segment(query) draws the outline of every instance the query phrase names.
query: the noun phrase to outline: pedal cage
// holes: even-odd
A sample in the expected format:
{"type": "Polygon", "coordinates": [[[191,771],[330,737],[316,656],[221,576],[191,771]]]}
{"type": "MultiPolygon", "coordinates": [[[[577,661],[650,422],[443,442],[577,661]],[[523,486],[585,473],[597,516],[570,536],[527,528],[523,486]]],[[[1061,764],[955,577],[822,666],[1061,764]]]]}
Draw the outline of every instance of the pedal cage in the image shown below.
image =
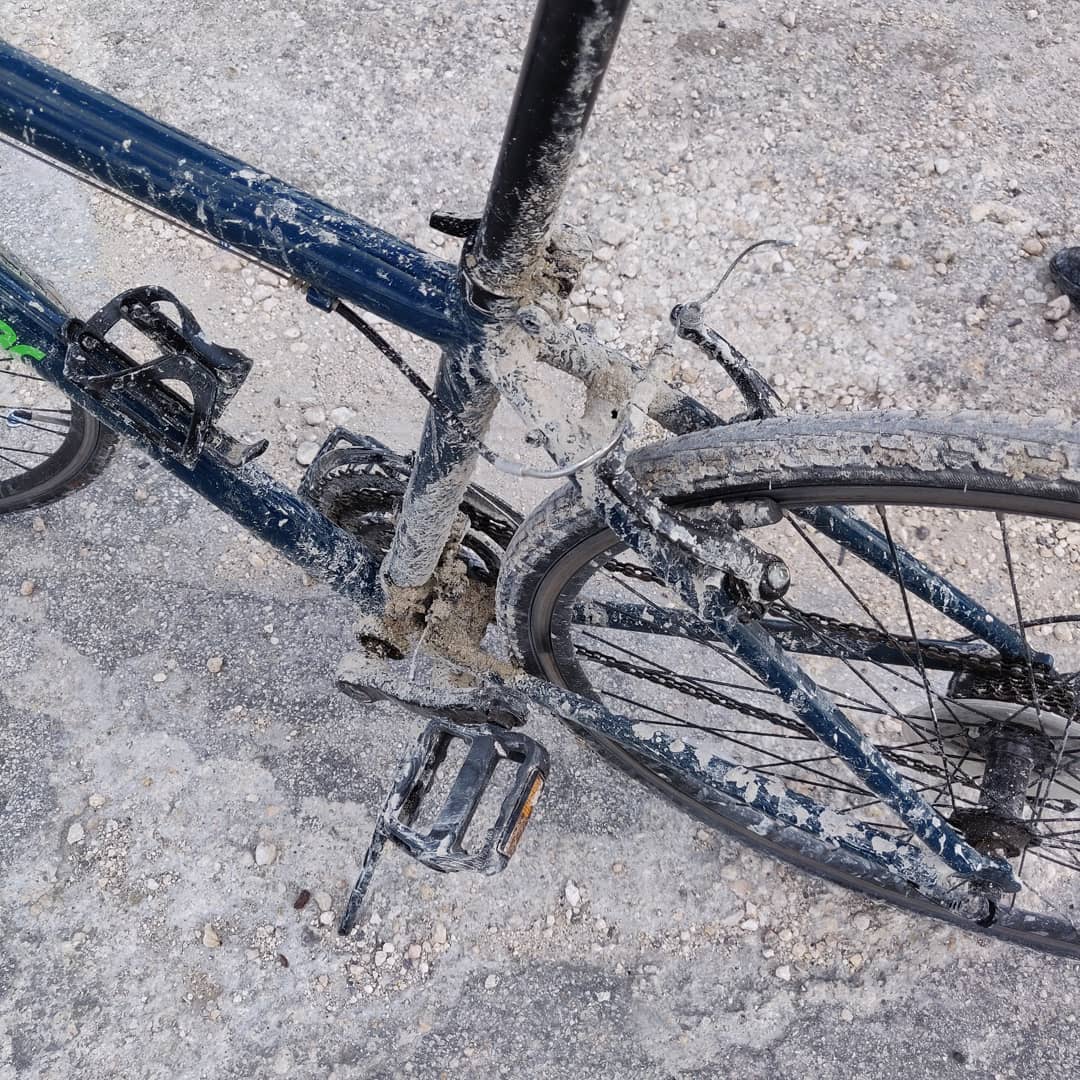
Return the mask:
{"type": "MultiPolygon", "coordinates": [[[[339,426],[330,433],[302,478],[298,493],[335,524],[363,542],[371,551],[384,554],[388,551],[412,469],[413,458],[393,451],[371,436],[355,434],[339,426]]],[[[500,557],[522,521],[522,516],[504,501],[476,484],[469,484],[459,509],[469,518],[470,528],[461,546],[471,576],[494,583],[499,573],[500,557]]]]}
{"type": "Polygon", "coordinates": [[[77,385],[96,398],[108,400],[146,439],[190,468],[209,444],[231,465],[238,466],[252,460],[267,449],[267,441],[244,445],[214,426],[251,371],[252,360],[236,349],[219,346],[206,340],[192,312],[169,291],[159,286],[144,286],[122,293],[86,321],[70,319],[63,330],[68,345],[64,373],[77,385]],[[158,346],[159,356],[140,364],[106,337],[120,324],[126,324],[158,346]],[[179,316],[174,321],[160,309],[161,304],[173,304],[179,316]],[[165,383],[180,383],[191,396],[190,402],[165,383]]]}
{"type": "Polygon", "coordinates": [[[418,861],[439,872],[474,871],[488,876],[504,870],[514,853],[547,779],[550,758],[542,745],[519,731],[488,724],[464,725],[442,718],[431,721],[403,760],[380,815],[356,883],[350,895],[338,931],[346,935],[356,923],[385,843],[389,839],[418,861]],[[486,831],[478,845],[467,851],[464,845],[475,815],[494,777],[503,761],[513,768],[513,776],[504,792],[495,822],[486,831]],[[417,827],[417,820],[455,739],[466,742],[465,757],[430,825],[424,830],[417,827]]]}

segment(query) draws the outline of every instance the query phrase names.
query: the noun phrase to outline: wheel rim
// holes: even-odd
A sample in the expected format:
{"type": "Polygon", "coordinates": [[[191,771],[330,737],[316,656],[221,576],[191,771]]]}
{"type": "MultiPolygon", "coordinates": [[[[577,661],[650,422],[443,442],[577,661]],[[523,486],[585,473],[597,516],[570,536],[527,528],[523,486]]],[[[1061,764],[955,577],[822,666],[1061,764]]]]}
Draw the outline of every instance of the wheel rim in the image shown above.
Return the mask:
{"type": "MultiPolygon", "coordinates": [[[[597,581],[613,582],[618,575],[597,572],[597,565],[611,562],[613,537],[600,531],[578,543],[552,564],[534,593],[529,616],[529,633],[534,657],[544,677],[578,691],[595,695],[611,707],[670,733],[676,729],[691,730],[686,740],[697,742],[702,738],[700,715],[686,709],[660,705],[653,699],[642,703],[617,680],[639,681],[626,673],[628,666],[644,667],[648,661],[655,668],[656,655],[642,645],[648,635],[607,631],[597,634],[592,628],[573,625],[569,617],[572,597],[593,598],[597,581]],[[601,662],[595,655],[605,651],[610,662],[601,662]]],[[[967,566],[978,564],[938,540],[945,535],[939,519],[937,532],[920,539],[910,503],[920,503],[917,513],[933,516],[980,515],[1003,532],[998,546],[1007,545],[1012,564],[1013,579],[999,595],[973,594],[1004,619],[1012,614],[1018,569],[1026,569],[1031,557],[1050,564],[1057,560],[1032,554],[1031,543],[1045,548],[1047,533],[1054,540],[1051,551],[1065,543],[1066,553],[1076,549],[1080,560],[1080,513],[1074,504],[1027,495],[1013,497],[1007,494],[968,492],[945,488],[925,489],[884,485],[874,489],[861,484],[843,488],[842,501],[863,504],[862,511],[881,503],[886,504],[886,518],[899,528],[904,546],[925,557],[919,546],[935,549],[930,554],[967,559],[967,566]],[[1011,505],[1022,511],[1043,510],[1047,516],[1035,530],[1016,531],[1020,517],[1006,512],[1011,505]],[[1054,532],[1059,526],[1069,535],[1059,539],[1054,532]],[[1029,531],[1035,538],[1029,543],[1029,531]]],[[[1080,755],[1073,752],[1080,730],[1074,706],[1066,720],[1069,737],[1057,740],[1064,751],[1056,765],[1066,767],[1049,782],[1049,769],[1041,776],[1042,790],[1036,787],[1031,790],[1032,817],[1038,815],[1042,848],[1023,852],[1023,870],[1028,888],[1025,896],[1041,898],[1036,910],[1007,907],[991,932],[1036,947],[1075,954],[1078,950],[1071,896],[1079,879],[1062,882],[1080,871],[1080,755]],[[1061,787],[1062,779],[1076,791],[1076,799],[1067,799],[1061,787]],[[1049,869],[1051,880],[1047,886],[1046,873],[1033,871],[1036,859],[1049,869]],[[1051,889],[1048,898],[1038,884],[1051,889]]],[[[736,715],[717,749],[727,758],[775,774],[789,785],[827,804],[843,797],[855,806],[851,774],[834,771],[835,759],[829,762],[820,742],[806,742],[799,731],[789,729],[766,739],[759,725],[747,726],[745,716],[736,715]],[[809,749],[801,758],[777,753],[781,737],[791,745],[799,744],[809,749]],[[756,756],[750,752],[749,743],[757,750],[756,756]]],[[[868,702],[869,688],[856,678],[857,671],[845,670],[846,685],[833,686],[821,672],[810,671],[822,683],[841,693],[836,699],[852,719],[891,719],[897,724],[891,741],[877,731],[874,742],[891,750],[900,771],[916,781],[926,762],[909,763],[905,759],[937,742],[938,732],[920,723],[916,708],[893,688],[888,706],[877,696],[868,702]],[[861,691],[854,693],[852,683],[861,691]]],[[[791,830],[775,829],[763,846],[758,832],[743,835],[782,857],[852,887],[870,891],[900,905],[950,919],[950,913],[871,868],[836,859],[791,830]]],[[[1029,629],[1041,649],[1044,627],[1048,627],[1057,657],[1071,657],[1060,670],[1080,671],[1080,632],[1073,634],[1080,615],[1055,623],[1038,622],[1047,617],[1039,607],[1050,593],[1044,588],[1034,590],[1035,605],[1026,610],[1024,599],[1020,599],[1021,620],[1008,620],[1039,623],[1029,629]]],[[[942,808],[950,812],[979,801],[978,770],[964,773],[964,755],[959,747],[942,760],[944,777],[939,776],[930,795],[940,803],[945,790],[951,788],[950,805],[942,808]]],[[[728,828],[739,828],[739,815],[730,807],[707,806],[698,801],[699,793],[672,786],[672,777],[645,776],[700,816],[728,828]]],[[[705,651],[714,668],[702,677],[705,666],[698,660],[694,683],[721,694],[736,695],[731,683],[742,683],[741,701],[768,701],[759,683],[755,695],[748,693],[746,677],[729,678],[719,671],[714,647],[705,651]]],[[[837,502],[838,487],[807,486],[782,490],[770,489],[768,496],[783,504],[788,515],[799,504],[837,502]]],[[[927,693],[921,678],[910,669],[899,673],[909,678],[898,680],[895,668],[879,665],[878,674],[886,670],[890,679],[904,683],[908,696],[927,693]]],[[[793,569],[792,607],[798,612],[800,582],[804,587],[809,580],[799,559],[788,560],[793,569]]],[[[930,677],[929,701],[938,707],[948,692],[938,675],[930,677]]],[[[754,533],[755,541],[788,559],[789,553],[764,531],[754,533]]],[[[620,757],[638,773],[649,771],[619,748],[608,745],[606,751],[620,757]]],[[[898,623],[903,605],[897,602],[886,623],[898,634],[909,620],[898,623]]],[[[860,819],[900,832],[895,818],[874,821],[872,816],[860,819]]],[[[637,584],[630,590],[640,605],[642,600],[657,602],[637,584]]],[[[929,557],[927,561],[955,581],[957,574],[929,557]]],[[[919,612],[912,639],[924,640],[919,632],[925,612],[919,612]]],[[[816,659],[802,663],[807,670],[823,664],[816,659]]],[[[664,665],[670,673],[686,675],[670,663],[664,665]]],[[[1080,595],[1069,612],[1080,612],[1080,595]]],[[[989,536],[977,531],[982,522],[973,524],[975,535],[989,536]]],[[[663,640],[666,651],[671,652],[670,638],[663,640]]],[[[971,522],[962,534],[970,536],[973,530],[971,522]]],[[[949,640],[958,640],[956,626],[949,640]]],[[[848,670],[867,665],[847,664],[848,670]]],[[[680,704],[686,701],[686,693],[680,693],[680,704]]],[[[718,710],[715,696],[710,708],[718,710]]],[[[1069,594],[1077,592],[1074,580],[1069,594]]],[[[754,493],[747,490],[742,497],[751,497],[754,493]]],[[[674,605],[670,595],[665,606],[674,605]]],[[[1002,569],[1008,560],[999,558],[1002,569]]],[[[709,501],[698,497],[696,504],[709,501]]],[[[833,611],[832,604],[822,610],[833,611]]],[[[812,556],[819,561],[821,552],[812,556]]]]}

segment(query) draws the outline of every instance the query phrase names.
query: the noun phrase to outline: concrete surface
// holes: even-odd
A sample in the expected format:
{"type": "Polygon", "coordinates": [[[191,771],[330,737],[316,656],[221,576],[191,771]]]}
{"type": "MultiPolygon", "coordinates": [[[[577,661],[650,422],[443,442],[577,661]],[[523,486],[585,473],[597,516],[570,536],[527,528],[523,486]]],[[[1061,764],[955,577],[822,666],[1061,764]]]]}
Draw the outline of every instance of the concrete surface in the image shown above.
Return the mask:
{"type": "MultiPolygon", "coordinates": [[[[391,855],[375,882],[374,919],[349,941],[328,926],[353,876],[393,762],[417,728],[406,716],[354,706],[333,692],[329,675],[349,640],[349,608],[201,505],[136,452],[124,451],[101,484],[53,509],[0,522],[0,1077],[875,1077],[1066,1077],[1080,1074],[1074,965],[986,942],[861,901],[747,853],[647,797],[552,727],[539,732],[554,752],[554,780],[511,870],[489,881],[436,877],[391,855]]],[[[1080,7],[976,3],[757,4],[644,0],[632,10],[569,201],[568,217],[598,227],[602,257],[575,299],[602,331],[641,342],[747,239],[776,234],[800,239],[799,250],[750,270],[724,294],[724,327],[799,407],[988,405],[1073,415],[1079,359],[1071,321],[1047,322],[1045,256],[1080,230],[1073,94],[1080,7]]],[[[481,203],[524,35],[526,3],[181,2],[162,9],[126,0],[0,0],[0,33],[15,44],[428,247],[441,241],[424,224],[430,209],[467,210],[481,203]]],[[[0,155],[2,235],[87,311],[126,286],[158,281],[188,300],[216,336],[260,360],[231,417],[235,431],[266,432],[277,471],[296,479],[295,448],[327,429],[304,423],[305,408],[352,406],[358,427],[407,448],[421,419],[420,406],[364,346],[301,302],[187,237],[4,150],[0,155]]],[[[503,418],[497,441],[509,451],[516,428],[503,418]]],[[[726,401],[721,380],[702,388],[726,401]]]]}

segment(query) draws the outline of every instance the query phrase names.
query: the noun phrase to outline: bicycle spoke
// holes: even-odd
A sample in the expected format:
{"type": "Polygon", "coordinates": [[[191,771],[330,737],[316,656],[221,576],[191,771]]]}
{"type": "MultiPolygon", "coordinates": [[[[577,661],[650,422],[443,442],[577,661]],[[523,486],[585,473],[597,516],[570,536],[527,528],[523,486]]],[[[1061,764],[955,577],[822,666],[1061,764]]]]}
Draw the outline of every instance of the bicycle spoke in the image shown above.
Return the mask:
{"type": "Polygon", "coordinates": [[[26,472],[31,467],[22,463],[14,461],[0,452],[0,460],[12,465],[21,472],[26,472]]]}
{"type": "MultiPolygon", "coordinates": [[[[794,764],[774,753],[742,740],[730,737],[725,730],[709,729],[702,729],[712,736],[745,748],[749,748],[762,755],[774,758],[782,765],[790,765],[794,764]]],[[[849,794],[861,794],[861,789],[837,781],[835,777],[804,765],[800,765],[803,770],[832,784],[834,790],[849,794]]],[[[627,702],[647,711],[663,717],[669,722],[673,721],[680,722],[678,717],[662,709],[639,702],[627,702]]],[[[801,784],[802,778],[789,778],[801,784]]],[[[618,699],[619,695],[613,693],[608,695],[618,699]]]]}
{"type": "MultiPolygon", "coordinates": [[[[1029,847],[1024,851],[1030,851],[1033,857],[1061,866],[1074,871],[1080,871],[1080,862],[1074,860],[1068,861],[1053,857],[1042,851],[1040,847],[1029,847]]],[[[1015,894],[1010,895],[1010,909],[1015,905],[1015,894]]]]}
{"type": "Polygon", "coordinates": [[[52,456],[50,453],[41,451],[32,450],[25,448],[13,446],[0,445],[0,451],[15,452],[34,456],[47,458],[52,456]]]}
{"type": "Polygon", "coordinates": [[[8,427],[25,428],[44,432],[59,437],[63,439],[66,434],[67,427],[59,430],[57,428],[40,425],[27,420],[20,419],[13,423],[8,420],[8,427]]]}
{"type": "MultiPolygon", "coordinates": [[[[695,637],[687,639],[705,646],[723,658],[752,679],[759,681],[757,675],[742,661],[729,650],[722,647],[716,641],[703,637],[695,637]]],[[[614,582],[635,597],[648,605],[656,612],[662,614],[663,608],[621,578],[613,577],[614,582]]]]}
{"type": "MultiPolygon", "coordinates": [[[[696,691],[696,695],[701,700],[742,711],[751,716],[809,735],[808,729],[797,720],[763,710],[749,703],[738,702],[726,695],[701,687],[696,691]]],[[[616,650],[646,666],[645,670],[655,676],[661,676],[677,684],[671,688],[691,687],[691,696],[695,694],[693,687],[697,684],[693,678],[681,675],[664,666],[660,665],[621,645],[593,635],[583,635],[616,650]]],[[[579,647],[579,652],[589,660],[597,657],[588,655],[590,651],[579,647]]],[[[618,668],[618,661],[606,665],[618,668]]],[[[635,674],[631,671],[626,673],[635,674]]]]}
{"type": "MultiPolygon", "coordinates": [[[[906,656],[910,663],[912,656],[889,631],[871,609],[853,589],[804,530],[789,514],[785,514],[786,519],[796,532],[806,543],[830,573],[892,644],[906,656]]],[[[909,676],[894,666],[883,665],[876,661],[866,660],[898,679],[921,689],[925,689],[924,683],[909,676]]],[[[994,717],[967,706],[968,710],[990,722],[994,717]]],[[[948,704],[950,700],[936,692],[932,692],[939,703],[948,704]]],[[[821,633],[820,628],[815,628],[815,632],[821,633]]]]}
{"type": "Polygon", "coordinates": [[[15,378],[19,378],[30,381],[41,382],[46,382],[42,377],[19,371],[15,371],[11,369],[0,368],[0,375],[7,375],[15,378]]]}

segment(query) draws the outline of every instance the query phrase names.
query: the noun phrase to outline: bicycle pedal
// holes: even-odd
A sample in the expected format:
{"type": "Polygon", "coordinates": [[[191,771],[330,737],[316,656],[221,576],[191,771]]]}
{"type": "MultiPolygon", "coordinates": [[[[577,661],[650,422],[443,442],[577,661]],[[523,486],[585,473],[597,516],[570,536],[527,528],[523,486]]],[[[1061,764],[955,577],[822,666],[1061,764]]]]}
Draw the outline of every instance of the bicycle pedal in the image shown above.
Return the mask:
{"type": "Polygon", "coordinates": [[[401,764],[376,825],[375,831],[338,928],[345,935],[356,923],[385,842],[390,840],[424,865],[440,872],[474,871],[488,876],[504,870],[515,852],[545,784],[550,762],[545,747],[522,733],[487,724],[465,726],[443,718],[430,722],[401,764]],[[441,773],[455,744],[464,744],[463,758],[447,784],[441,773]],[[476,820],[479,809],[493,810],[488,795],[498,798],[498,809],[491,824],[476,820]],[[445,794],[433,797],[436,788],[445,794]]]}
{"type": "Polygon", "coordinates": [[[191,468],[207,445],[235,468],[252,460],[267,449],[267,440],[245,445],[214,426],[251,371],[253,361],[242,353],[207,341],[191,311],[169,291],[156,285],[132,289],[118,296],[87,320],[70,319],[63,330],[67,345],[64,373],[83,390],[100,399],[106,399],[152,444],[191,468]],[[107,338],[111,331],[123,323],[153,343],[159,351],[157,357],[141,363],[107,338]],[[162,309],[163,304],[175,307],[176,319],[169,316],[162,309]],[[189,401],[169,385],[179,384],[187,391],[189,401]]]}
{"type": "Polygon", "coordinates": [[[310,502],[317,503],[327,483],[342,476],[382,478],[402,488],[408,480],[411,469],[411,458],[398,454],[372,436],[358,435],[342,427],[335,427],[325,439],[304,474],[297,490],[299,495],[310,502]]]}

